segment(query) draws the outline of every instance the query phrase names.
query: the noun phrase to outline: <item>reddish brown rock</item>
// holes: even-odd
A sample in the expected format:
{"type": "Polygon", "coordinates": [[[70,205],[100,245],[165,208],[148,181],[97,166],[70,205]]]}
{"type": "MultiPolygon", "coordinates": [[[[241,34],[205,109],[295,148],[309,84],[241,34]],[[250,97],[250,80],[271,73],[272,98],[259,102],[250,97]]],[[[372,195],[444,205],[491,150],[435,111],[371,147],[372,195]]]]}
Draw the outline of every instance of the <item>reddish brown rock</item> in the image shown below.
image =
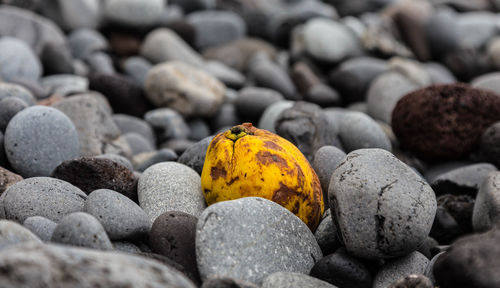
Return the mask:
{"type": "Polygon", "coordinates": [[[488,91],[473,88],[465,84],[452,84],[450,85],[435,85],[412,92],[401,98],[392,112],[392,128],[402,145],[410,150],[420,157],[428,160],[453,159],[463,158],[476,148],[481,135],[488,126],[495,122],[500,120],[500,96],[488,91]]]}
{"type": "Polygon", "coordinates": [[[12,172],[2,167],[0,167],[0,195],[11,186],[16,183],[24,179],[23,178],[23,177],[12,172]]]}
{"type": "Polygon", "coordinates": [[[108,159],[89,157],[82,157],[76,159],[65,161],[55,168],[51,176],[68,182],[79,188],[87,194],[98,189],[109,189],[120,193],[135,201],[137,200],[137,180],[133,173],[126,167],[108,159]]]}

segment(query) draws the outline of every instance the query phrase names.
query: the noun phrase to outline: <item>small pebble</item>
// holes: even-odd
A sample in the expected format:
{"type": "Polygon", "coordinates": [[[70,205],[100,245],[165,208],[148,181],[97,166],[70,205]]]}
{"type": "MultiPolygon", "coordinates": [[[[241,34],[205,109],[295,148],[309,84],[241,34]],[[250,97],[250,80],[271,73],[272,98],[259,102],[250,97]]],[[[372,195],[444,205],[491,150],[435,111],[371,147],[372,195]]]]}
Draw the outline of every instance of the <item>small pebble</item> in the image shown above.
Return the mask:
{"type": "Polygon", "coordinates": [[[33,216],[28,218],[24,221],[23,225],[31,231],[43,241],[46,242],[50,241],[53,233],[57,225],[58,224],[44,217],[40,216],[33,216]]]}

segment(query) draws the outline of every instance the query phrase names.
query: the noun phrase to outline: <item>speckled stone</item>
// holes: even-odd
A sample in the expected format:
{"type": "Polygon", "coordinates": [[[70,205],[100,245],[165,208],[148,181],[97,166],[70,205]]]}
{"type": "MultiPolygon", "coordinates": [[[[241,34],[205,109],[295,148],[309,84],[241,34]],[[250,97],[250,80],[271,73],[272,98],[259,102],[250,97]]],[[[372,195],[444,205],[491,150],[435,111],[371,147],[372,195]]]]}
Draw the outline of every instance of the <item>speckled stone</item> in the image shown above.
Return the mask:
{"type": "Polygon", "coordinates": [[[349,153],[343,163],[339,165],[332,175],[329,188],[329,201],[334,221],[339,229],[342,240],[349,252],[356,256],[363,258],[389,258],[405,255],[417,249],[420,244],[425,240],[431,228],[436,210],[436,199],[433,191],[423,178],[389,152],[381,149],[361,149],[349,153]]]}
{"type": "Polygon", "coordinates": [[[6,250],[11,248],[10,246],[18,245],[24,243],[32,242],[37,243],[43,243],[40,239],[28,229],[15,222],[7,220],[0,220],[0,250],[6,250]]]}
{"type": "Polygon", "coordinates": [[[490,172],[483,181],[480,187],[475,200],[472,218],[472,224],[475,232],[482,232],[490,229],[497,224],[500,223],[500,172],[496,171],[497,172],[490,172]]]}
{"type": "Polygon", "coordinates": [[[103,250],[109,250],[113,249],[113,246],[100,222],[92,215],[82,212],[75,212],[63,217],[57,225],[53,232],[51,239],[52,242],[81,247],[85,247],[103,250]]]}
{"type": "Polygon", "coordinates": [[[24,101],[18,98],[14,97],[5,97],[7,98],[0,99],[0,131],[5,131],[6,128],[10,120],[19,112],[28,107],[28,104],[24,101]]]}
{"type": "Polygon", "coordinates": [[[390,288],[433,288],[435,287],[430,279],[423,275],[415,274],[410,274],[412,275],[405,276],[394,282],[388,287],[390,288]]]}
{"type": "Polygon", "coordinates": [[[52,236],[54,230],[57,225],[57,223],[53,222],[53,221],[41,216],[31,216],[33,217],[29,217],[24,221],[23,225],[27,228],[37,236],[43,241],[45,242],[50,240],[52,236]]]}
{"type": "Polygon", "coordinates": [[[0,56],[0,78],[6,81],[9,81],[17,79],[26,79],[32,81],[37,81],[42,74],[42,70],[43,68],[38,58],[31,49],[26,42],[16,38],[8,37],[2,37],[0,40],[0,49],[2,53],[0,56]]]}
{"type": "Polygon", "coordinates": [[[133,201],[121,194],[115,191],[107,189],[98,189],[89,194],[84,207],[84,211],[95,217],[102,225],[111,240],[118,240],[139,237],[148,233],[150,229],[151,225],[148,215],[133,201]]]}
{"type": "Polygon", "coordinates": [[[203,281],[213,275],[225,276],[245,280],[260,285],[265,277],[275,272],[286,271],[304,273],[308,273],[316,261],[322,257],[321,251],[312,233],[304,223],[290,212],[276,203],[262,198],[250,197],[229,201],[219,202],[208,207],[199,218],[197,225],[196,238],[196,250],[198,267],[203,281]]]}
{"type": "Polygon", "coordinates": [[[5,149],[9,162],[16,171],[24,177],[43,176],[49,176],[52,170],[62,162],[79,156],[79,152],[78,135],[74,125],[66,115],[59,111],[53,108],[42,106],[34,106],[23,110],[15,115],[10,121],[5,132],[5,149]]]}
{"type": "MultiPolygon", "coordinates": [[[[2,167],[0,167],[0,195],[11,186],[20,181],[23,180],[23,177],[12,172],[2,167]]],[[[2,148],[1,145],[0,148],[2,148]]]]}
{"type": "Polygon", "coordinates": [[[6,219],[14,220],[18,222],[23,223],[28,217],[35,216],[42,216],[51,220],[57,222],[67,214],[83,210],[84,202],[87,197],[85,193],[78,188],[64,181],[47,177],[33,177],[18,182],[7,189],[0,198],[3,203],[6,219]]]}
{"type": "Polygon", "coordinates": [[[201,183],[200,176],[193,170],[187,166],[174,162],[163,162],[154,165],[145,170],[139,179],[138,186],[138,190],[139,204],[147,213],[151,221],[153,221],[162,214],[168,211],[179,211],[188,213],[195,216],[199,216],[206,206],[204,198],[201,189],[201,183]]]}
{"type": "Polygon", "coordinates": [[[262,284],[262,288],[291,288],[295,287],[312,288],[335,288],[337,287],[326,282],[313,277],[309,276],[305,274],[292,272],[277,272],[270,275],[265,278],[262,284]]]}
{"type": "Polygon", "coordinates": [[[32,93],[27,89],[20,85],[14,84],[15,83],[4,82],[0,82],[0,99],[2,99],[8,97],[15,97],[20,99],[24,101],[30,106],[35,104],[35,98],[32,93]]]}
{"type": "Polygon", "coordinates": [[[374,279],[373,288],[385,288],[389,286],[394,282],[398,280],[402,277],[407,276],[411,274],[423,274],[426,268],[429,263],[429,261],[425,256],[418,252],[413,252],[409,254],[409,255],[389,261],[380,268],[374,279]]]}

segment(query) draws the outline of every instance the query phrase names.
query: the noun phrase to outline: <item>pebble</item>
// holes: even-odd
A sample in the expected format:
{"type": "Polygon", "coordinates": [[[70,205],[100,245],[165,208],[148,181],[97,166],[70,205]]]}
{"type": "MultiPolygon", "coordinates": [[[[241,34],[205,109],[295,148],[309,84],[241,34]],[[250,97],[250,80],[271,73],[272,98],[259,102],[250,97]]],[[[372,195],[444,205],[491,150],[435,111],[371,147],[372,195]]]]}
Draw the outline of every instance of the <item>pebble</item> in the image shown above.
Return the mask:
{"type": "Polygon", "coordinates": [[[243,38],[246,33],[246,25],[243,19],[236,13],[228,11],[197,11],[189,14],[186,18],[187,23],[193,26],[195,33],[195,47],[199,49],[204,49],[224,44],[243,38]]]}
{"type": "Polygon", "coordinates": [[[13,246],[25,243],[42,243],[42,241],[34,234],[32,232],[21,225],[13,221],[5,220],[0,220],[0,251],[7,250],[13,246]]]}
{"type": "Polygon", "coordinates": [[[101,155],[96,156],[93,158],[102,159],[107,159],[112,161],[120,165],[124,166],[130,170],[133,171],[133,167],[131,161],[126,158],[122,156],[115,154],[103,154],[101,155]]]}
{"type": "Polygon", "coordinates": [[[184,151],[184,153],[179,157],[178,162],[192,168],[194,170],[201,176],[201,174],[205,160],[206,152],[210,143],[215,136],[209,136],[192,145],[184,151]]]}
{"type": "Polygon", "coordinates": [[[210,136],[211,133],[209,125],[201,118],[196,118],[191,120],[187,123],[189,127],[190,133],[188,137],[190,139],[188,140],[199,141],[209,136],[210,136]]]}
{"type": "Polygon", "coordinates": [[[220,276],[213,276],[204,281],[201,287],[202,288],[256,288],[261,287],[251,283],[243,280],[220,276]]]}
{"type": "Polygon", "coordinates": [[[147,27],[156,23],[159,19],[166,5],[164,1],[160,0],[150,0],[146,1],[136,0],[110,0],[103,3],[103,10],[105,19],[111,22],[127,27],[147,27]]]}
{"type": "Polygon", "coordinates": [[[113,60],[110,55],[104,52],[98,51],[93,53],[92,53],[85,59],[88,69],[90,75],[100,74],[103,75],[107,75],[112,76],[116,74],[116,71],[113,64],[113,60]]]}
{"type": "Polygon", "coordinates": [[[138,186],[138,197],[140,205],[148,215],[151,221],[153,221],[162,214],[168,211],[181,211],[198,217],[206,206],[204,198],[201,189],[201,183],[200,176],[193,170],[187,166],[174,162],[163,162],[154,165],[145,170],[139,179],[138,186]]]}
{"type": "Polygon", "coordinates": [[[28,105],[22,100],[18,98],[14,97],[10,96],[12,97],[8,97],[0,99],[0,131],[5,131],[6,128],[10,120],[19,112],[28,107],[28,105]]]}
{"type": "Polygon", "coordinates": [[[128,254],[56,245],[24,244],[0,252],[0,269],[12,268],[11,273],[5,273],[0,276],[0,281],[7,287],[19,287],[24,285],[28,287],[57,287],[66,286],[69,282],[72,287],[79,288],[98,286],[116,287],[117,286],[144,287],[148,285],[155,287],[194,288],[195,286],[191,281],[174,268],[145,258],[128,254]],[[28,264],[25,259],[30,259],[28,264]]]}
{"type": "Polygon", "coordinates": [[[67,74],[59,74],[57,75],[47,76],[42,78],[40,82],[42,86],[49,95],[55,95],[67,96],[71,94],[83,93],[88,90],[89,84],[88,79],[84,77],[67,74]]]}
{"type": "Polygon", "coordinates": [[[133,158],[136,167],[136,171],[143,172],[148,168],[153,165],[162,162],[173,161],[177,161],[179,157],[175,151],[166,147],[155,152],[147,153],[140,154],[133,158]]]}
{"type": "MultiPolygon", "coordinates": [[[[283,111],[293,107],[294,103],[293,101],[289,101],[285,100],[286,101],[279,101],[272,104],[267,107],[262,114],[259,120],[258,126],[260,129],[264,129],[274,133],[276,133],[276,128],[275,130],[276,122],[283,111]]],[[[227,125],[230,126],[232,125],[227,125]]]]}
{"type": "Polygon", "coordinates": [[[7,158],[5,154],[4,143],[4,135],[2,131],[0,131],[0,166],[4,166],[7,167],[8,165],[7,158]]]}
{"type": "MultiPolygon", "coordinates": [[[[193,275],[199,275],[196,259],[195,242],[196,228],[197,218],[190,214],[178,211],[169,211],[156,218],[151,229],[149,236],[151,249],[155,252],[165,256],[181,265],[193,275]]],[[[198,278],[197,282],[201,282],[198,278]]]]}
{"type": "Polygon", "coordinates": [[[137,254],[141,253],[141,252],[140,248],[133,244],[134,243],[119,241],[115,241],[112,243],[115,250],[118,251],[127,253],[132,254],[137,254]]]}
{"type": "Polygon", "coordinates": [[[434,288],[434,286],[431,280],[425,276],[416,274],[411,274],[411,275],[401,278],[389,286],[389,288],[398,288],[402,287],[403,288],[407,287],[424,288],[434,288]]]}
{"type": "Polygon", "coordinates": [[[486,161],[490,162],[500,168],[500,150],[497,144],[500,140],[500,121],[494,123],[487,128],[482,134],[480,138],[479,145],[479,150],[482,155],[486,161]]]}
{"type": "Polygon", "coordinates": [[[323,253],[323,255],[328,255],[334,252],[342,246],[342,245],[337,234],[337,228],[334,224],[331,216],[331,212],[328,208],[323,215],[323,219],[320,222],[314,233],[315,238],[323,253]]]}
{"type": "Polygon", "coordinates": [[[122,137],[128,144],[131,150],[132,155],[135,155],[143,153],[152,152],[155,150],[154,146],[149,143],[143,136],[137,133],[133,132],[129,132],[124,134],[123,133],[122,137]]]}
{"type": "Polygon", "coordinates": [[[150,145],[155,146],[156,144],[156,137],[152,127],[148,122],[140,118],[125,114],[113,114],[112,116],[113,120],[119,129],[122,134],[131,133],[129,132],[140,134],[150,145]]]}
{"type": "Polygon", "coordinates": [[[486,231],[494,227],[500,220],[500,172],[496,171],[487,174],[481,184],[475,200],[472,217],[472,223],[474,231],[481,232],[486,231]]]}
{"type": "Polygon", "coordinates": [[[498,83],[498,81],[500,77],[500,73],[498,72],[494,72],[492,73],[484,74],[471,80],[470,85],[475,88],[481,89],[488,90],[497,94],[500,94],[500,86],[498,83]]]}
{"type": "Polygon", "coordinates": [[[26,79],[32,81],[37,81],[42,74],[43,68],[40,61],[28,45],[24,42],[15,38],[7,37],[2,37],[0,40],[0,49],[2,52],[0,56],[0,78],[8,81],[16,79],[26,79]]]}
{"type": "Polygon", "coordinates": [[[204,70],[221,81],[221,82],[230,87],[237,88],[244,86],[246,79],[245,75],[234,69],[220,62],[216,61],[206,61],[203,67],[204,70]]]}
{"type": "Polygon", "coordinates": [[[50,241],[53,233],[57,225],[54,221],[41,216],[33,216],[28,218],[23,222],[24,227],[28,229],[43,241],[46,242],[50,241]]]}
{"type": "Polygon", "coordinates": [[[259,119],[265,109],[274,103],[284,100],[283,96],[278,92],[270,89],[262,88],[248,87],[239,91],[235,104],[238,115],[244,120],[250,120],[259,119]]]}
{"type": "Polygon", "coordinates": [[[83,29],[77,29],[71,32],[68,36],[68,43],[71,50],[72,56],[77,59],[84,60],[88,58],[92,53],[99,51],[104,51],[109,49],[109,44],[105,37],[99,32],[95,30],[82,28],[83,29]]]}
{"type": "Polygon", "coordinates": [[[0,167],[0,195],[5,191],[11,186],[20,181],[23,180],[23,177],[12,172],[2,167],[0,167]]]}
{"type": "Polygon", "coordinates": [[[454,218],[463,234],[472,232],[472,218],[474,203],[474,198],[469,195],[459,195],[445,194],[437,197],[438,207],[443,207],[454,218]]]}
{"type": "Polygon", "coordinates": [[[361,149],[349,153],[343,163],[339,165],[333,174],[329,188],[329,201],[335,223],[339,229],[339,234],[348,251],[355,256],[363,258],[388,258],[405,255],[417,249],[420,244],[425,240],[430,230],[436,212],[436,200],[433,190],[420,176],[390,153],[381,149],[361,149]],[[350,201],[354,197],[358,201],[350,201]]]}
{"type": "Polygon", "coordinates": [[[475,196],[476,195],[480,185],[490,172],[498,171],[494,165],[487,163],[477,163],[456,168],[445,173],[439,175],[432,180],[430,184],[437,196],[445,194],[456,194],[454,195],[466,194],[475,196]]]}
{"type": "Polygon", "coordinates": [[[181,114],[175,110],[168,108],[161,108],[153,110],[146,113],[144,116],[145,121],[156,131],[155,133],[158,137],[158,142],[163,142],[167,140],[174,139],[184,139],[188,137],[191,131],[188,125],[185,121],[181,114]]]}
{"type": "Polygon", "coordinates": [[[372,288],[372,277],[370,272],[366,265],[360,260],[348,254],[343,247],[319,260],[311,270],[310,275],[339,287],[347,287],[372,288]]]}
{"type": "Polygon", "coordinates": [[[275,90],[282,94],[287,100],[300,100],[301,98],[297,92],[293,82],[287,72],[278,65],[272,61],[264,54],[259,54],[253,58],[251,63],[249,66],[250,77],[258,86],[275,90]]]}
{"type": "Polygon", "coordinates": [[[330,182],[331,177],[334,171],[341,162],[342,162],[346,155],[344,151],[335,146],[325,145],[317,150],[314,156],[314,159],[312,163],[312,166],[318,177],[320,181],[323,194],[323,198],[326,206],[328,204],[328,189],[330,182]]]}
{"type": "Polygon", "coordinates": [[[62,28],[66,30],[72,30],[80,28],[98,28],[100,17],[100,4],[98,0],[79,0],[77,1],[52,1],[48,3],[43,3],[47,5],[40,5],[41,11],[43,14],[52,19],[62,28]]]}
{"type": "Polygon", "coordinates": [[[0,99],[11,97],[19,98],[20,99],[30,106],[34,105],[36,101],[35,102],[35,98],[31,92],[25,88],[23,86],[7,82],[0,82],[0,99]]]}
{"type": "Polygon", "coordinates": [[[173,109],[185,116],[214,116],[219,110],[224,98],[225,86],[221,82],[205,72],[185,63],[179,62],[168,62],[153,67],[148,74],[145,85],[146,95],[157,107],[168,107],[173,109]]]}
{"type": "Polygon", "coordinates": [[[81,157],[71,160],[65,161],[54,170],[51,176],[55,178],[63,180],[74,185],[83,191],[88,194],[97,189],[109,189],[122,194],[132,199],[136,199],[137,195],[136,188],[137,182],[131,170],[120,164],[108,159],[89,157],[81,157]]]}
{"type": "Polygon", "coordinates": [[[43,71],[45,75],[58,74],[62,74],[73,73],[74,69],[72,56],[68,48],[60,45],[55,45],[49,42],[45,47],[39,57],[41,62],[43,66],[43,71]]]}
{"type": "Polygon", "coordinates": [[[276,272],[266,277],[263,282],[261,288],[290,288],[294,287],[315,288],[335,288],[337,287],[328,283],[302,273],[286,272],[276,272]]]}
{"type": "Polygon", "coordinates": [[[1,196],[0,200],[3,204],[6,219],[16,221],[22,223],[28,218],[32,216],[41,216],[53,221],[57,222],[66,215],[75,212],[82,211],[87,195],[78,188],[64,181],[47,177],[33,177],[18,182],[8,188],[1,196]]]}
{"type": "Polygon", "coordinates": [[[84,211],[95,217],[101,223],[110,239],[113,240],[132,239],[149,233],[151,224],[147,215],[135,202],[123,195],[115,191],[107,189],[98,189],[89,194],[84,207],[84,211]]]}
{"type": "Polygon", "coordinates": [[[54,230],[51,238],[51,242],[80,247],[86,247],[94,249],[107,250],[113,249],[112,244],[100,222],[92,215],[82,212],[74,212],[62,218],[54,230]]]}
{"type": "Polygon", "coordinates": [[[418,252],[413,252],[405,256],[389,261],[381,267],[377,274],[375,275],[373,283],[373,288],[385,288],[390,286],[394,282],[398,280],[403,277],[413,274],[423,274],[426,268],[429,263],[429,261],[425,256],[418,252]]]}
{"type": "Polygon", "coordinates": [[[481,135],[488,126],[500,119],[500,98],[496,95],[485,90],[476,89],[464,84],[451,84],[430,86],[406,95],[397,104],[392,114],[392,128],[402,145],[424,159],[459,159],[464,157],[473,150],[478,143],[481,135]],[[461,102],[460,106],[455,105],[457,101],[461,102]]]}
{"type": "Polygon", "coordinates": [[[24,177],[45,176],[49,176],[52,170],[65,160],[77,157],[79,153],[78,135],[74,125],[68,117],[59,111],[53,108],[41,106],[34,106],[25,109],[14,116],[10,121],[5,132],[4,144],[7,157],[14,170],[24,177]]]}
{"type": "Polygon", "coordinates": [[[147,74],[152,67],[151,63],[145,59],[141,57],[136,57],[132,56],[132,57],[127,58],[123,64],[123,68],[126,75],[130,77],[143,87],[147,76],[147,74]]]}

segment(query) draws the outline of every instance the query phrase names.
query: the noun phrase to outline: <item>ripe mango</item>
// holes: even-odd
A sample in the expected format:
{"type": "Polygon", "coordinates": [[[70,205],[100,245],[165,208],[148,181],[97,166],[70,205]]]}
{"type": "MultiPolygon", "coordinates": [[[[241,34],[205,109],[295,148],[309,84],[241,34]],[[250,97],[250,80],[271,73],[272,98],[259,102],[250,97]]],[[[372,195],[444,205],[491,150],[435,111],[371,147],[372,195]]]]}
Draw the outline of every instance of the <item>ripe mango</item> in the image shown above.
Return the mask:
{"type": "Polygon", "coordinates": [[[265,198],[275,202],[288,209],[306,223],[313,232],[318,225],[324,210],[323,195],[318,177],[308,161],[298,148],[285,139],[268,131],[253,127],[251,123],[244,123],[216,135],[208,147],[201,177],[202,190],[208,205],[221,201],[238,199],[238,198],[254,196],[265,198]]]}

